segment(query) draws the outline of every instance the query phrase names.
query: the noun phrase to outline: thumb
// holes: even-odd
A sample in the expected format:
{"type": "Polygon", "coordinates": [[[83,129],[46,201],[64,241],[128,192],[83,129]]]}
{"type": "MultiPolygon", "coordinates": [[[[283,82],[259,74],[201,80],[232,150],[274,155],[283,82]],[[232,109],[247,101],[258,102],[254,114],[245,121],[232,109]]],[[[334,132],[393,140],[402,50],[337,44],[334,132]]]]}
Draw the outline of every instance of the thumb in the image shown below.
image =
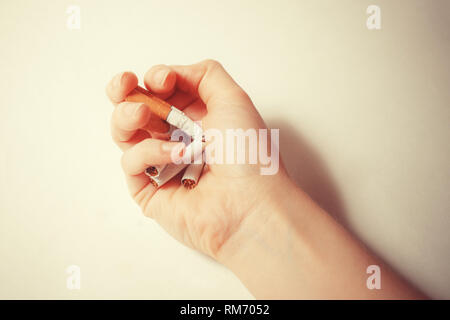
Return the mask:
{"type": "Polygon", "coordinates": [[[189,93],[195,96],[199,96],[209,110],[211,110],[222,105],[226,102],[234,104],[238,103],[244,105],[251,102],[248,96],[243,90],[232,78],[225,70],[221,64],[214,60],[205,60],[193,65],[176,65],[170,67],[177,73],[177,87],[181,90],[189,93]]]}

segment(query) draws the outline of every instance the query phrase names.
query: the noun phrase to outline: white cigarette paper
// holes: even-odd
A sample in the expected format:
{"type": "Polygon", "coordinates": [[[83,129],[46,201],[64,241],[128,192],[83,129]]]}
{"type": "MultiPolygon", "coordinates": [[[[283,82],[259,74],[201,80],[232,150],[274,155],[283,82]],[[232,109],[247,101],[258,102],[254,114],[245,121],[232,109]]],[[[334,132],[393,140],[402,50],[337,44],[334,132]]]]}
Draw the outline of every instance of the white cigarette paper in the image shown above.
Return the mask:
{"type": "Polygon", "coordinates": [[[188,166],[182,178],[182,183],[187,189],[191,189],[195,187],[198,183],[201,174],[204,166],[204,163],[198,164],[193,163],[188,166]]]}
{"type": "Polygon", "coordinates": [[[168,164],[164,164],[162,165],[156,165],[148,167],[145,171],[145,174],[150,177],[154,177],[159,175],[164,169],[167,165],[168,164]]]}
{"type": "Polygon", "coordinates": [[[150,176],[150,181],[155,187],[159,188],[171,179],[181,171],[188,165],[186,164],[178,164],[170,163],[161,171],[159,175],[155,176],[150,176]]]}
{"type": "Polygon", "coordinates": [[[182,130],[195,139],[196,138],[201,136],[203,132],[202,128],[190,118],[186,116],[186,114],[180,110],[172,106],[170,112],[167,117],[166,121],[170,124],[182,130]]]}
{"type": "MultiPolygon", "coordinates": [[[[194,139],[186,148],[182,157],[176,161],[172,158],[174,162],[164,166],[150,166],[145,172],[147,176],[149,176],[151,183],[158,188],[160,187],[172,178],[187,166],[186,162],[190,163],[190,161],[183,161],[189,159],[196,159],[200,156],[201,158],[205,145],[202,128],[185,114],[180,110],[172,106],[166,120],[169,124],[182,130],[194,139]]],[[[199,180],[197,176],[195,180],[199,180]]],[[[201,173],[202,166],[199,173],[201,173]]]]}
{"type": "Polygon", "coordinates": [[[179,158],[177,162],[168,164],[150,166],[145,170],[145,174],[149,177],[151,182],[154,186],[159,188],[187,166],[189,164],[182,161],[185,159],[190,161],[192,160],[203,161],[197,158],[202,157],[202,151],[204,150],[205,144],[199,140],[194,143],[190,143],[186,148],[183,156],[179,158]]]}

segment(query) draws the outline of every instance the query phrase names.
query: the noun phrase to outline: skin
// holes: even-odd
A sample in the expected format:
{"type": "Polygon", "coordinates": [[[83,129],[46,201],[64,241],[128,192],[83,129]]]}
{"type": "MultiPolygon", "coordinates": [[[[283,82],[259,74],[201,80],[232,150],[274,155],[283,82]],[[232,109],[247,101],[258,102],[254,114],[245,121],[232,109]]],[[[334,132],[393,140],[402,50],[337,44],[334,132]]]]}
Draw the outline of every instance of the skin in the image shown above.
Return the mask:
{"type": "MultiPolygon", "coordinates": [[[[124,72],[115,76],[107,85],[106,93],[115,106],[110,127],[113,139],[123,151],[122,164],[131,195],[141,208],[144,215],[154,219],[172,236],[186,245],[210,256],[232,270],[256,298],[267,299],[421,299],[425,296],[410,286],[381,261],[375,257],[306,195],[290,178],[281,163],[277,174],[264,176],[259,174],[259,164],[212,164],[204,171],[196,188],[188,190],[181,186],[179,176],[157,190],[150,182],[144,171],[148,166],[171,162],[171,151],[180,149],[180,143],[162,140],[160,135],[152,134],[139,129],[145,126],[151,116],[146,106],[139,103],[123,102],[127,94],[138,85],[138,78],[132,72],[124,72]],[[365,284],[369,275],[365,271],[369,265],[381,266],[381,290],[369,290],[365,284]]],[[[182,110],[194,120],[202,120],[203,129],[213,128],[223,131],[228,128],[256,129],[267,128],[249,97],[224,69],[219,62],[207,60],[193,65],[156,65],[145,74],[144,85],[153,93],[182,110]]]]}

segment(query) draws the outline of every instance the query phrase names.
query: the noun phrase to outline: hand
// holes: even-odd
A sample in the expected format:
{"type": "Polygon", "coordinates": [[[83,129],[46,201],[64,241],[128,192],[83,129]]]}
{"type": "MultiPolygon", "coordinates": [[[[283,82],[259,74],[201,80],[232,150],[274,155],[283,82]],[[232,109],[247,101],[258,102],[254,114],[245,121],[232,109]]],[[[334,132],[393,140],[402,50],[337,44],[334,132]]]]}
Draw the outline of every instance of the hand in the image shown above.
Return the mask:
{"type": "MultiPolygon", "coordinates": [[[[260,175],[259,164],[211,164],[204,172],[196,188],[188,190],[181,186],[177,177],[156,190],[143,172],[148,166],[171,162],[171,152],[179,143],[157,139],[161,135],[151,134],[139,129],[146,125],[150,116],[148,108],[138,103],[122,102],[128,93],[136,87],[138,82],[134,74],[126,72],[114,77],[107,87],[107,93],[113,103],[117,105],[112,116],[112,135],[114,140],[124,152],[122,162],[131,194],[146,215],[155,219],[174,237],[187,245],[211,256],[232,270],[257,298],[313,299],[329,299],[410,299],[425,298],[422,294],[407,284],[378,259],[372,255],[294,184],[290,180],[282,166],[275,175],[268,176],[260,175]],[[383,273],[383,290],[369,290],[366,286],[366,268],[370,265],[379,265],[383,273]]],[[[217,129],[223,132],[227,129],[263,129],[265,125],[248,96],[232,79],[218,62],[205,61],[191,66],[155,66],[146,73],[144,81],[147,88],[173,105],[181,109],[194,120],[202,120],[203,129],[217,129]]]]}
{"type": "MultiPolygon", "coordinates": [[[[180,183],[180,178],[175,178],[157,190],[143,172],[148,166],[171,162],[171,151],[178,143],[157,139],[157,135],[140,130],[148,122],[150,115],[148,108],[139,103],[123,102],[128,93],[136,87],[138,82],[137,78],[133,73],[125,72],[115,76],[107,86],[107,93],[110,99],[116,106],[112,118],[112,138],[123,151],[122,164],[131,195],[141,208],[145,215],[154,219],[174,237],[189,246],[220,260],[225,260],[232,252],[221,250],[228,241],[244,229],[245,222],[256,217],[263,207],[267,208],[283,190],[290,182],[282,166],[276,175],[262,176],[259,171],[259,165],[241,164],[212,164],[205,168],[197,187],[187,191],[180,183]]],[[[194,120],[201,120],[204,129],[214,128],[223,132],[229,128],[256,129],[267,128],[247,94],[238,86],[219,63],[208,60],[189,66],[171,66],[159,65],[152,68],[145,74],[144,83],[148,90],[183,111],[194,120]]]]}

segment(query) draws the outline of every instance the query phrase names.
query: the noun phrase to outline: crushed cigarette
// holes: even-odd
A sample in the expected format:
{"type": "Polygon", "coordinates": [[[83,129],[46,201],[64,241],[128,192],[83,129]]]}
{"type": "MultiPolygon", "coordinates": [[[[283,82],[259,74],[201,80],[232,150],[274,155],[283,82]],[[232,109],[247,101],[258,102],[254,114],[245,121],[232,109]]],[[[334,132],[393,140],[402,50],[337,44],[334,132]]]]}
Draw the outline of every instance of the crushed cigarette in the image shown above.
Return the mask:
{"type": "Polygon", "coordinates": [[[166,166],[166,164],[162,164],[164,165],[156,165],[148,167],[145,171],[145,174],[150,177],[158,176],[164,169],[166,166]]]}
{"type": "Polygon", "coordinates": [[[185,114],[174,106],[172,106],[165,101],[155,96],[147,90],[139,86],[131,91],[125,99],[126,101],[135,102],[140,102],[146,104],[151,111],[157,117],[149,118],[152,123],[151,128],[156,129],[163,133],[167,132],[169,129],[168,125],[170,124],[182,130],[194,138],[202,135],[202,128],[185,114]]]}
{"type": "Polygon", "coordinates": [[[170,124],[163,120],[157,117],[151,112],[150,111],[151,114],[148,122],[142,129],[150,133],[153,133],[166,134],[169,132],[170,128],[170,124]]]}
{"type": "Polygon", "coordinates": [[[167,182],[184,169],[187,165],[188,164],[178,164],[170,163],[156,176],[149,176],[150,180],[151,183],[157,188],[161,187],[163,185],[167,182]]]}
{"type": "MultiPolygon", "coordinates": [[[[184,149],[184,153],[179,155],[179,162],[162,165],[156,165],[148,167],[145,171],[145,174],[150,178],[150,182],[156,187],[158,188],[162,186],[183,169],[188,166],[189,171],[185,182],[181,181],[188,189],[190,184],[192,185],[190,189],[194,187],[197,183],[203,167],[203,164],[196,164],[200,157],[203,157],[203,151],[205,147],[205,143],[199,140],[197,141],[191,143],[184,149]],[[186,159],[190,160],[189,163],[184,163],[186,159]],[[194,180],[191,183],[190,180],[194,180]]],[[[185,179],[184,175],[182,179],[185,179]]]]}
{"type": "Polygon", "coordinates": [[[173,106],[171,106],[171,110],[167,116],[166,121],[172,125],[182,130],[195,139],[202,136],[203,132],[202,128],[185,114],[185,113],[173,106]]]}
{"type": "Polygon", "coordinates": [[[184,187],[188,189],[192,189],[197,185],[204,166],[204,163],[197,164],[193,163],[188,166],[183,176],[181,181],[184,187]]]}

